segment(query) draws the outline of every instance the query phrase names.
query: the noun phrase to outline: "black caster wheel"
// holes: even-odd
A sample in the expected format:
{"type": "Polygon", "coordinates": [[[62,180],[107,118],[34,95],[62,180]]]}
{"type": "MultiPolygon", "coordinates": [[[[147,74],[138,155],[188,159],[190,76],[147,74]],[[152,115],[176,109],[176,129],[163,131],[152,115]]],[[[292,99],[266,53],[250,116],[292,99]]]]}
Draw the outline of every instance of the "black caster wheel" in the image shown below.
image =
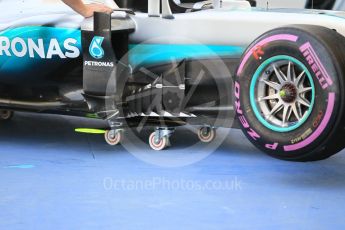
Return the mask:
{"type": "Polygon", "coordinates": [[[105,134],[105,140],[109,145],[113,146],[117,145],[122,141],[123,135],[122,131],[111,130],[107,130],[105,134]]]}
{"type": "Polygon", "coordinates": [[[198,130],[198,136],[200,141],[205,143],[209,143],[213,141],[215,139],[216,135],[216,133],[215,129],[208,127],[203,127],[198,130]]]}
{"type": "Polygon", "coordinates": [[[8,110],[0,110],[0,120],[10,120],[13,116],[13,112],[8,110]]]}
{"type": "Polygon", "coordinates": [[[154,132],[150,135],[149,140],[149,142],[150,146],[153,150],[160,151],[164,149],[169,146],[169,138],[166,136],[163,137],[158,140],[157,140],[156,136],[156,132],[154,132]]]}

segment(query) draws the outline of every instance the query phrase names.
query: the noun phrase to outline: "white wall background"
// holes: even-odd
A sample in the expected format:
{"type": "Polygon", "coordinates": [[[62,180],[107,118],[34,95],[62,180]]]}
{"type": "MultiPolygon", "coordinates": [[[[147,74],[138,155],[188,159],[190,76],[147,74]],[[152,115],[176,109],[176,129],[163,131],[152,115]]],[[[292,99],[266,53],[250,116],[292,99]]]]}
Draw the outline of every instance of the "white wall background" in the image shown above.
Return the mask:
{"type": "Polygon", "coordinates": [[[306,5],[307,0],[257,0],[257,6],[259,7],[266,8],[267,6],[267,1],[268,3],[269,8],[304,8],[306,5]]]}

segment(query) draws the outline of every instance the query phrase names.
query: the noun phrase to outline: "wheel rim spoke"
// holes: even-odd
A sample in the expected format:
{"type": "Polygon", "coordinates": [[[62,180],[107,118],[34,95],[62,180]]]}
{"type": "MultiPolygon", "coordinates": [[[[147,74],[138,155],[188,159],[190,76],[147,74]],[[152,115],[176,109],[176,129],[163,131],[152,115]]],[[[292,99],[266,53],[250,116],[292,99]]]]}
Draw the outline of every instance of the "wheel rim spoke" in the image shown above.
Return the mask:
{"type": "Polygon", "coordinates": [[[281,87],[280,84],[279,84],[275,82],[264,80],[263,81],[263,82],[272,88],[278,91],[278,89],[279,91],[281,87]]]}
{"type": "Polygon", "coordinates": [[[292,110],[290,105],[288,105],[284,106],[282,121],[283,119],[283,126],[286,126],[286,122],[289,121],[291,114],[292,110]]]}
{"type": "Polygon", "coordinates": [[[279,98],[279,94],[274,94],[264,97],[259,98],[259,101],[270,100],[278,99],[279,98]]]}
{"type": "Polygon", "coordinates": [[[305,99],[300,97],[300,99],[299,97],[297,101],[300,105],[301,104],[309,108],[311,106],[310,102],[309,102],[305,99]]]}
{"type": "Polygon", "coordinates": [[[292,62],[289,62],[288,66],[287,75],[287,80],[291,82],[292,82],[296,79],[296,75],[294,65],[292,62]]]}
{"type": "Polygon", "coordinates": [[[313,107],[315,98],[314,83],[311,74],[305,66],[298,60],[292,57],[288,57],[281,55],[270,58],[274,61],[267,60],[265,66],[261,67],[260,71],[259,75],[255,75],[256,88],[250,92],[252,105],[257,106],[254,110],[255,115],[263,125],[272,130],[280,132],[286,132],[294,130],[302,125],[309,115],[313,107]]]}
{"type": "Polygon", "coordinates": [[[295,83],[295,85],[299,86],[300,82],[302,81],[303,82],[305,75],[305,71],[301,72],[301,73],[296,79],[294,83],[295,83]]]}
{"type": "Polygon", "coordinates": [[[300,89],[299,90],[300,95],[301,94],[306,93],[312,91],[312,87],[308,87],[304,88],[304,87],[300,89]]]}
{"type": "Polygon", "coordinates": [[[278,69],[276,65],[273,65],[274,73],[275,71],[276,76],[281,84],[282,84],[287,81],[287,78],[284,74],[280,69],[279,67],[278,69]]]}
{"type": "Polygon", "coordinates": [[[292,106],[292,110],[294,114],[298,121],[301,119],[300,111],[299,110],[297,105],[296,104],[295,102],[292,106]]]}
{"type": "Polygon", "coordinates": [[[277,103],[266,117],[269,119],[269,118],[280,111],[283,107],[283,104],[280,100],[279,103],[277,103]]]}
{"type": "Polygon", "coordinates": [[[287,117],[288,117],[287,121],[291,121],[290,120],[292,113],[292,108],[290,105],[289,111],[287,117]]]}

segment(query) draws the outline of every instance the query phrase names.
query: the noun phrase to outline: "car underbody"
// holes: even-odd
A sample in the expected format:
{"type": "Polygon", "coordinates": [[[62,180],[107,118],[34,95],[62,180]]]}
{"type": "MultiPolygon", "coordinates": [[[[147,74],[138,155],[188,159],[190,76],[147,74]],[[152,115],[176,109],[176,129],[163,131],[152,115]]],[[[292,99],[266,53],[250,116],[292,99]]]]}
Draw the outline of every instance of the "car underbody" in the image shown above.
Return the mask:
{"type": "MultiPolygon", "coordinates": [[[[262,128],[285,134],[297,130],[289,142],[307,141],[312,129],[300,133],[298,127],[304,127],[313,108],[317,81],[333,95],[332,81],[324,69],[332,69],[330,65],[324,67],[318,60],[318,54],[301,56],[304,47],[322,46],[310,36],[311,31],[321,31],[323,39],[327,42],[327,30],[335,37],[345,35],[345,13],[319,10],[298,10],[253,8],[248,1],[224,1],[220,8],[207,2],[201,3],[199,7],[179,4],[171,0],[149,0],[149,4],[128,1],[121,4],[132,9],[115,9],[113,14],[96,13],[92,18],[84,19],[63,5],[40,2],[48,13],[41,14],[32,6],[5,13],[6,17],[0,21],[0,104],[3,110],[28,111],[79,116],[106,120],[109,124],[101,129],[107,130],[106,139],[108,143],[116,143],[120,140],[119,131],[126,127],[136,127],[140,125],[157,127],[150,144],[156,150],[166,147],[168,139],[175,127],[187,124],[200,127],[201,140],[212,141],[215,127],[241,127],[253,143],[266,152],[278,149],[284,153],[284,144],[266,142],[260,138],[268,133],[260,133],[262,128]],[[279,71],[290,76],[292,70],[303,75],[310,72],[309,81],[291,80],[279,80],[279,71]],[[268,60],[272,62],[265,76],[257,77],[251,68],[258,63],[264,65],[268,60]],[[271,80],[267,85],[253,84],[251,79],[240,84],[239,76],[248,71],[242,79],[249,76],[262,81],[271,80]],[[253,108],[259,128],[254,129],[247,117],[242,112],[248,112],[253,108]],[[243,99],[238,91],[243,87],[249,94],[243,99]],[[281,69],[275,73],[279,81],[272,75],[272,69],[276,64],[281,69]],[[288,53],[298,43],[300,47],[294,54],[288,53]],[[309,43],[299,44],[305,38],[312,39],[309,43]],[[247,106],[243,106],[249,96],[251,101],[247,106]],[[277,48],[274,43],[284,42],[277,48]],[[291,33],[279,32],[283,28],[291,33]],[[259,87],[260,93],[255,92],[255,87],[259,87]],[[239,118],[238,122],[234,122],[235,117],[239,118]],[[276,57],[270,57],[276,52],[276,57]]],[[[295,160],[310,159],[309,155],[301,157],[291,157],[283,154],[281,158],[295,160]]],[[[258,71],[265,67],[257,65],[258,71]]]]}

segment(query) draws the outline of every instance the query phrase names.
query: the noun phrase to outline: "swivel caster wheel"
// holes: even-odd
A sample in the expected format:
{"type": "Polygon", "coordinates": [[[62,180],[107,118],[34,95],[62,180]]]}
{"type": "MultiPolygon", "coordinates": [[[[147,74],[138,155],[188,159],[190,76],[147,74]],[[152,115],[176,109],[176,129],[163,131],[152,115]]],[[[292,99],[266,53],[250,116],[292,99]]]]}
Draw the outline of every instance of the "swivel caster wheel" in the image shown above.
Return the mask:
{"type": "Polygon", "coordinates": [[[216,130],[212,128],[208,127],[203,127],[198,130],[198,137],[201,142],[205,143],[209,143],[213,141],[215,139],[216,135],[216,130]]]}
{"type": "Polygon", "coordinates": [[[170,143],[169,140],[168,136],[164,136],[160,138],[160,139],[156,137],[156,132],[154,132],[150,135],[149,140],[150,147],[154,150],[159,151],[160,151],[164,149],[169,146],[170,143]]]}
{"type": "Polygon", "coordinates": [[[121,142],[123,138],[123,134],[122,131],[118,130],[107,130],[105,134],[105,140],[109,145],[113,146],[117,145],[121,142]]]}
{"type": "Polygon", "coordinates": [[[0,120],[6,121],[4,120],[10,120],[13,116],[13,112],[9,110],[0,110],[0,120]]]}

